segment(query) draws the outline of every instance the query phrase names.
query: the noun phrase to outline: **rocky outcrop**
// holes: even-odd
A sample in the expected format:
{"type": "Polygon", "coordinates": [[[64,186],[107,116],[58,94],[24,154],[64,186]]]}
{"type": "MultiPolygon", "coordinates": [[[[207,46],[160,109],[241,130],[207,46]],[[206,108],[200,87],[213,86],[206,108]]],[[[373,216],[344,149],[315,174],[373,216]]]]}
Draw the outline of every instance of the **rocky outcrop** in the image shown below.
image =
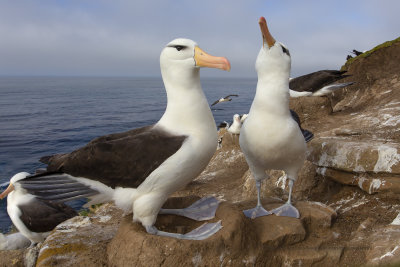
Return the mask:
{"type": "MultiPolygon", "coordinates": [[[[253,207],[256,203],[256,194],[254,182],[238,143],[238,137],[223,130],[219,132],[222,142],[208,166],[198,178],[168,199],[165,207],[186,207],[202,196],[213,195],[222,201],[212,222],[222,220],[223,228],[211,238],[201,241],[179,240],[147,234],[141,225],[132,222],[132,214],[125,215],[111,204],[104,205],[89,215],[76,217],[58,226],[40,247],[37,266],[70,266],[74,265],[101,266],[298,266],[349,266],[397,264],[400,260],[400,206],[399,202],[400,182],[400,127],[400,68],[398,64],[400,53],[400,40],[395,40],[347,63],[344,67],[351,76],[344,80],[356,83],[328,97],[312,97],[293,99],[291,106],[300,116],[303,128],[310,130],[316,135],[308,145],[307,159],[294,186],[293,197],[295,205],[302,216],[298,219],[270,215],[252,220],[243,215],[242,210],[253,207]]],[[[287,200],[287,178],[281,170],[270,170],[270,179],[262,183],[262,202],[267,209],[275,208],[287,200]]],[[[159,215],[156,225],[161,230],[184,233],[197,227],[203,223],[172,215],[159,215]]],[[[23,266],[23,251],[13,251],[8,254],[0,254],[0,266],[12,264],[23,266]]]]}
{"type": "Polygon", "coordinates": [[[370,51],[354,59],[343,67],[351,76],[344,81],[355,81],[354,85],[335,93],[328,98],[315,100],[313,104],[313,98],[294,100],[291,106],[302,116],[303,124],[315,133],[315,138],[311,141],[308,159],[318,167],[318,173],[339,183],[357,186],[364,191],[370,194],[378,192],[398,194],[400,187],[400,92],[400,68],[398,64],[400,57],[400,39],[396,39],[370,51]]]}

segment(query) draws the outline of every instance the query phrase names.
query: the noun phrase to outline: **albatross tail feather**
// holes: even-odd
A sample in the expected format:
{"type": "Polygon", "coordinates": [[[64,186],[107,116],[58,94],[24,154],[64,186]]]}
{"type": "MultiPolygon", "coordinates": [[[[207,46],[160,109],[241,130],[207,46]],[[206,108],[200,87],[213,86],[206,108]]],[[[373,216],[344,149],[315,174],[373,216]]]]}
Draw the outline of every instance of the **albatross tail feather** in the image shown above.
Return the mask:
{"type": "Polygon", "coordinates": [[[354,84],[354,82],[345,82],[347,83],[342,83],[332,84],[325,86],[319,90],[313,93],[312,96],[323,96],[333,92],[341,88],[354,84]]]}

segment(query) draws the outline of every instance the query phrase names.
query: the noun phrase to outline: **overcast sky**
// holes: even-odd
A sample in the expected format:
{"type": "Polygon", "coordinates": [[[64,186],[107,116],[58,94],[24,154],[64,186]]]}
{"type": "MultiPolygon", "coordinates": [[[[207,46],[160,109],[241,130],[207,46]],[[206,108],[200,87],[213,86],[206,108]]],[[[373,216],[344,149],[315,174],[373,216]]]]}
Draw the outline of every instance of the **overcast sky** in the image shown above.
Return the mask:
{"type": "Polygon", "coordinates": [[[292,55],[292,77],[323,69],[339,69],[352,49],[368,50],[385,41],[394,39],[400,36],[399,0],[338,0],[334,1],[282,0],[268,1],[246,0],[204,0],[200,1],[166,0],[63,0],[0,0],[0,75],[49,75],[110,76],[160,76],[159,63],[159,56],[163,46],[174,38],[183,37],[195,40],[202,49],[213,55],[224,56],[230,60],[232,67],[231,73],[227,73],[217,70],[202,70],[203,76],[242,77],[255,77],[254,62],[262,43],[258,22],[259,16],[265,16],[271,32],[275,39],[287,45],[292,55]]]}

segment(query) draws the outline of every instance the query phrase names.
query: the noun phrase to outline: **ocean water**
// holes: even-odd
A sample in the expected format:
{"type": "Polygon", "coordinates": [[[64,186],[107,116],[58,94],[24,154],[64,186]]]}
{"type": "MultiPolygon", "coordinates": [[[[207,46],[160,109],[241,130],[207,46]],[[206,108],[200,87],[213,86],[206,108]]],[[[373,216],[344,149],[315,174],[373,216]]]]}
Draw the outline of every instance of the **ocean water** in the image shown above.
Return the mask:
{"type": "MultiPolygon", "coordinates": [[[[81,77],[0,77],[0,191],[4,190],[9,180],[15,173],[25,171],[33,174],[36,169],[46,167],[38,161],[43,156],[70,152],[84,145],[94,138],[107,134],[125,131],[157,122],[165,110],[166,104],[166,94],[161,78],[81,77]]],[[[224,121],[231,121],[234,114],[248,113],[256,88],[256,79],[201,78],[202,86],[210,105],[216,100],[229,94],[238,94],[232,101],[218,104],[213,107],[212,111],[217,124],[224,121]]],[[[0,200],[0,231],[4,233],[10,229],[11,223],[6,211],[6,200],[0,200]]]]}

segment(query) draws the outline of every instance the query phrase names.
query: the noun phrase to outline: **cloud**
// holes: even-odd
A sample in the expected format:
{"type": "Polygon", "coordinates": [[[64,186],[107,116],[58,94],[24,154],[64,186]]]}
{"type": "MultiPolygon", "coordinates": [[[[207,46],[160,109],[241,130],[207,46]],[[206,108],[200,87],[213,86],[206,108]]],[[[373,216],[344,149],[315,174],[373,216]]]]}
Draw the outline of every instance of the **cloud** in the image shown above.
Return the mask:
{"type": "Polygon", "coordinates": [[[233,68],[229,74],[213,70],[202,71],[205,76],[255,77],[254,62],[261,44],[261,37],[257,23],[259,16],[265,16],[276,39],[288,45],[292,55],[292,75],[295,76],[323,68],[338,68],[344,63],[346,55],[353,49],[366,50],[384,41],[397,38],[400,25],[397,15],[400,5],[396,0],[387,0],[384,5],[380,2],[370,0],[362,1],[348,1],[340,0],[332,2],[298,1],[213,1],[209,0],[198,2],[163,0],[155,1],[130,1],[126,0],[104,1],[56,1],[44,0],[39,2],[31,0],[19,1],[5,0],[0,3],[0,75],[76,75],[131,76],[159,76],[159,55],[164,45],[174,38],[187,37],[197,41],[202,48],[211,54],[229,57],[233,68]]]}

